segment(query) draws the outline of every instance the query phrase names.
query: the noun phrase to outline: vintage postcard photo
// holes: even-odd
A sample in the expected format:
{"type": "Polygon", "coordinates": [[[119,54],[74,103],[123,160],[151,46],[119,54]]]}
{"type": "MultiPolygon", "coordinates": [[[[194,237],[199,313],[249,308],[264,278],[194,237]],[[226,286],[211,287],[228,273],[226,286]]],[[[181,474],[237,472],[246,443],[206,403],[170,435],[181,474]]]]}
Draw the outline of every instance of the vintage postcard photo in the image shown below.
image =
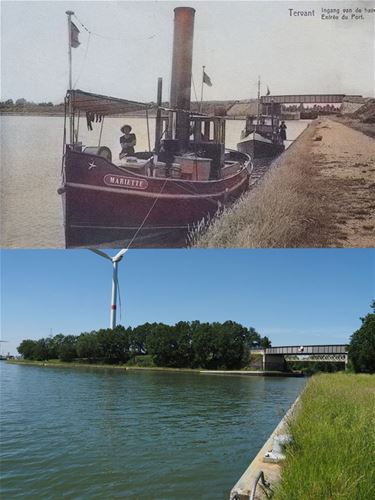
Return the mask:
{"type": "Polygon", "coordinates": [[[365,1],[317,1],[305,2],[263,1],[220,2],[93,2],[7,2],[2,2],[2,81],[1,116],[2,170],[1,206],[2,210],[1,247],[75,247],[163,248],[173,247],[372,247],[375,241],[374,78],[374,3],[365,1]]]}

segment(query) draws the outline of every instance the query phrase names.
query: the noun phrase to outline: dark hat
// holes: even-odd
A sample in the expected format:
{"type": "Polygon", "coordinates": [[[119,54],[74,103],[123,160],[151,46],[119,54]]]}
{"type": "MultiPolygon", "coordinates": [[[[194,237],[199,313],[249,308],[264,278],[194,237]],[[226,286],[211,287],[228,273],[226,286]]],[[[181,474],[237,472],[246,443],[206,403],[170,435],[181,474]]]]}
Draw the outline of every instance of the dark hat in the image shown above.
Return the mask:
{"type": "Polygon", "coordinates": [[[126,124],[122,126],[120,130],[120,131],[124,133],[125,132],[125,128],[128,128],[130,132],[132,129],[132,127],[130,125],[126,124]]]}

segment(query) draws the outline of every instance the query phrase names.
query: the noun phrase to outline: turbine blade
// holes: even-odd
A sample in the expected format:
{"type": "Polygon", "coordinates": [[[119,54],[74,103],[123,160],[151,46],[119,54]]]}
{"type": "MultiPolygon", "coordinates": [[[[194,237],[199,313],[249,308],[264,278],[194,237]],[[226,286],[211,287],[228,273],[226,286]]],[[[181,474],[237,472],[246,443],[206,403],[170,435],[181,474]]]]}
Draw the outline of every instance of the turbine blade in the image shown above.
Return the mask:
{"type": "Polygon", "coordinates": [[[114,261],[120,261],[123,256],[128,250],[129,249],[123,249],[119,251],[113,258],[114,261]]]}
{"type": "Polygon", "coordinates": [[[112,258],[110,256],[103,252],[97,249],[88,249],[91,251],[102,257],[103,257],[111,261],[112,261],[112,258]]]}

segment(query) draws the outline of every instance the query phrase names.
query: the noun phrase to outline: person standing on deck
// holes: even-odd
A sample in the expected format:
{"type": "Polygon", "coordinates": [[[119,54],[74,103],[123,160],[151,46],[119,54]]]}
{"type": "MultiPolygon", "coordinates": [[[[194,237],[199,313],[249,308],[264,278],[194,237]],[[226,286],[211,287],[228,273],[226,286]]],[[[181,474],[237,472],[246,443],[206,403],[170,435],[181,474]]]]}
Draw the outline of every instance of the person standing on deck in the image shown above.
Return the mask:
{"type": "Polygon", "coordinates": [[[130,154],[134,154],[135,152],[134,147],[136,144],[136,135],[133,133],[131,133],[132,127],[129,125],[125,125],[120,129],[123,134],[125,134],[120,137],[120,144],[122,148],[119,157],[121,159],[130,154]]]}
{"type": "Polygon", "coordinates": [[[282,141],[285,141],[287,139],[286,132],[287,127],[285,123],[285,121],[282,121],[279,128],[279,134],[282,141]]]}

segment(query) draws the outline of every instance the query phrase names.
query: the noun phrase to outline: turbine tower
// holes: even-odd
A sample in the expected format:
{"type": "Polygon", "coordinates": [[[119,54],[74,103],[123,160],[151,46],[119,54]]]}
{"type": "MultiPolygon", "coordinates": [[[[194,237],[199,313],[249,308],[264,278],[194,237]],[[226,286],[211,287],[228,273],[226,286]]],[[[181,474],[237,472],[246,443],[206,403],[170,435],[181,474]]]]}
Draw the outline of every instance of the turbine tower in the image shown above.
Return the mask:
{"type": "Polygon", "coordinates": [[[122,260],[123,256],[127,251],[129,249],[123,249],[118,252],[114,257],[109,256],[109,255],[102,251],[97,249],[89,249],[98,255],[107,259],[112,262],[112,290],[111,301],[110,324],[110,328],[114,329],[116,326],[116,318],[117,300],[118,278],[118,263],[122,260]]]}

